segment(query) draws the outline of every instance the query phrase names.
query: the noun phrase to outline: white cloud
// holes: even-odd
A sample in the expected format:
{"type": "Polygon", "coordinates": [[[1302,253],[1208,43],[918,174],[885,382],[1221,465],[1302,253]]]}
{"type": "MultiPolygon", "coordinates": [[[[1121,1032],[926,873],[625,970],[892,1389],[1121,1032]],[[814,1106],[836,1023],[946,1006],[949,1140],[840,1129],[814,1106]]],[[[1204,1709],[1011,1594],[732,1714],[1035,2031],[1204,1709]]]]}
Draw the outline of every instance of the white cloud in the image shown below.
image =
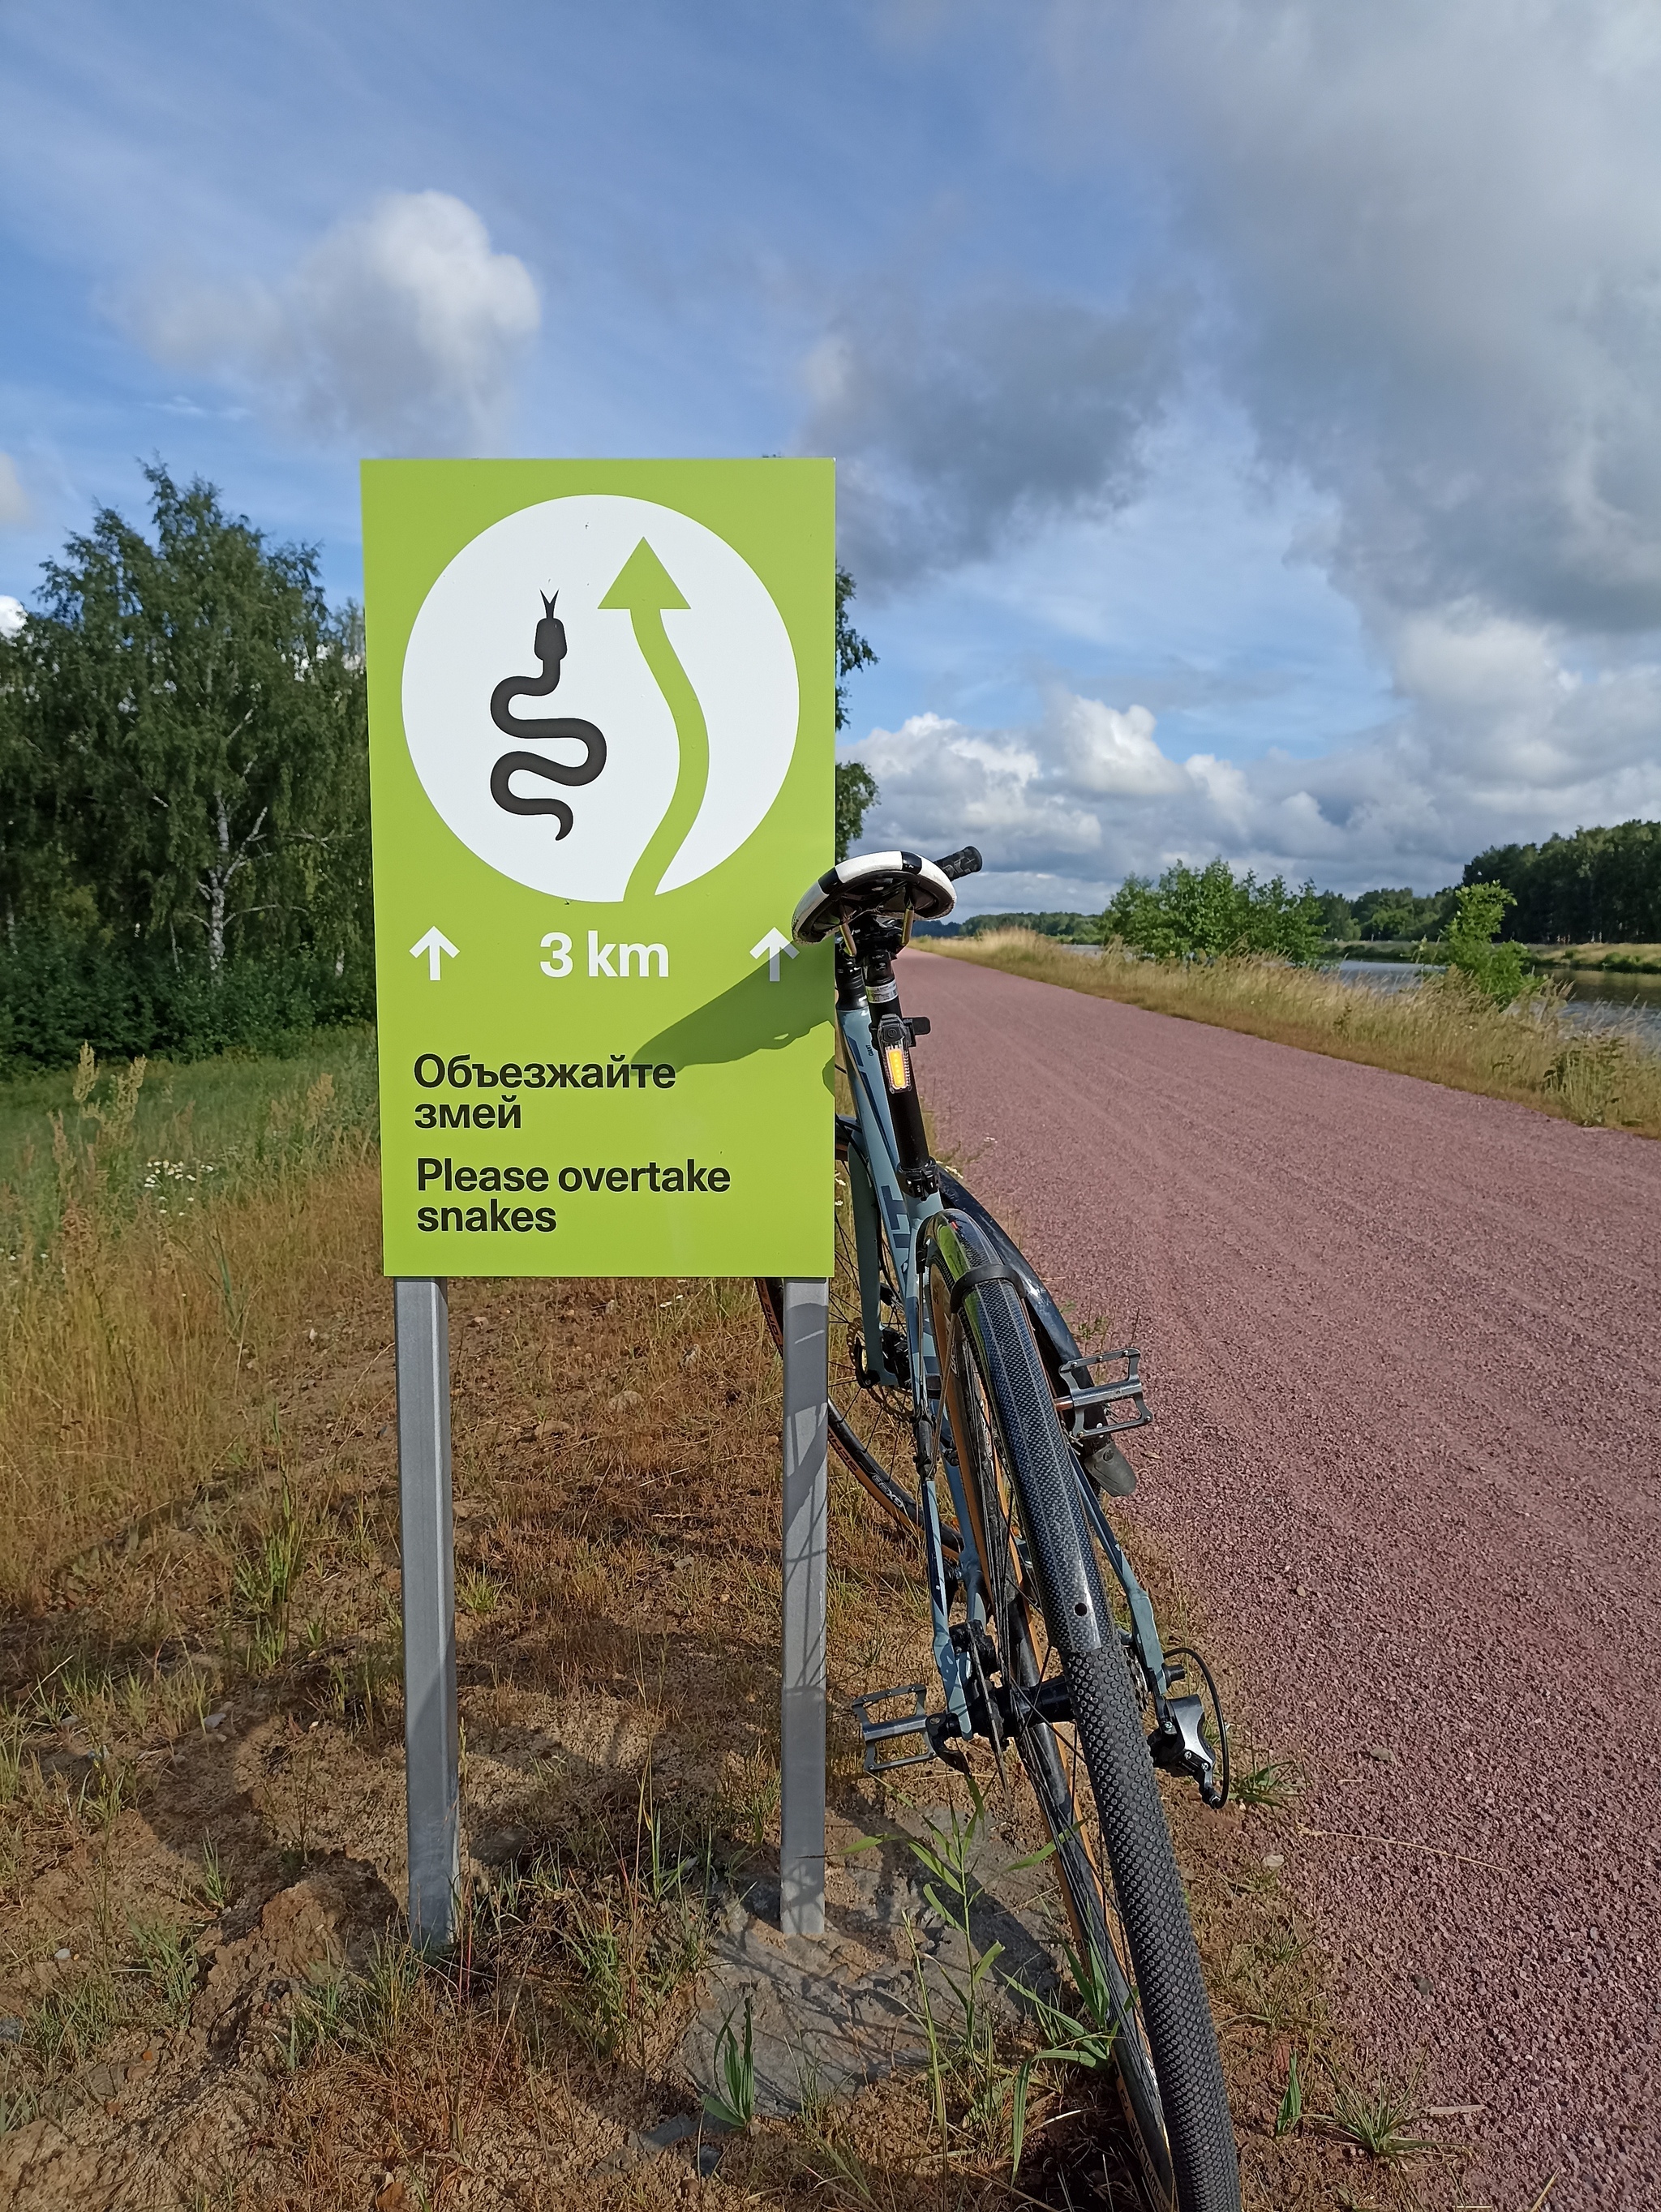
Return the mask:
{"type": "MultiPolygon", "coordinates": [[[[1043,731],[1024,733],[976,731],[948,719],[928,714],[910,718],[897,732],[876,731],[857,750],[879,781],[883,823],[901,825],[915,848],[937,852],[965,842],[990,841],[1004,866],[1048,868],[1059,860],[1096,859],[1102,844],[1101,823],[1063,788],[1054,787],[1045,764],[1043,731]]],[[[884,841],[873,829],[873,816],[862,842],[868,846],[884,841]]]]}
{"type": "Polygon", "coordinates": [[[1183,771],[1166,758],[1154,739],[1155,717],[1144,707],[1134,705],[1122,714],[1095,700],[1065,695],[1059,698],[1055,718],[1062,768],[1075,789],[1095,795],[1144,797],[1177,790],[1183,787],[1183,771]]]}
{"type": "Polygon", "coordinates": [[[287,428],[319,442],[351,441],[380,451],[480,451],[501,438],[516,368],[541,319],[538,292],[530,273],[515,256],[493,251],[484,222],[470,206],[447,193],[388,193],[327,233],[275,287],[249,278],[222,285],[182,278],[158,279],[121,310],[128,325],[158,362],[224,378],[287,428]]]}
{"type": "Polygon", "coordinates": [[[19,477],[15,460],[9,453],[0,452],[0,528],[23,526],[32,520],[32,505],[19,477]]]}
{"type": "Polygon", "coordinates": [[[11,595],[0,594],[0,637],[9,638],[14,636],[21,629],[27,618],[26,611],[20,601],[11,595]]]}
{"type": "Polygon", "coordinates": [[[1585,680],[1562,665],[1539,634],[1494,624],[1439,629],[1422,620],[1402,641],[1420,690],[1420,714],[1312,760],[1274,752],[1241,763],[1200,751],[1178,761],[1159,746],[1154,716],[1056,689],[1037,723],[1013,730],[979,730],[932,714],[910,718],[897,731],[877,730],[855,750],[876,775],[881,796],[861,842],[940,852],[968,840],[982,846],[987,867],[966,893],[970,911],[1041,906],[1098,907],[1126,872],[1155,873],[1173,860],[1201,862],[1220,852],[1235,865],[1349,891],[1402,879],[1427,890],[1457,879],[1465,860],[1491,843],[1537,838],[1573,823],[1661,815],[1661,665],[1639,663],[1585,680]],[[1424,717],[1433,702],[1439,734],[1427,738],[1424,717]]]}

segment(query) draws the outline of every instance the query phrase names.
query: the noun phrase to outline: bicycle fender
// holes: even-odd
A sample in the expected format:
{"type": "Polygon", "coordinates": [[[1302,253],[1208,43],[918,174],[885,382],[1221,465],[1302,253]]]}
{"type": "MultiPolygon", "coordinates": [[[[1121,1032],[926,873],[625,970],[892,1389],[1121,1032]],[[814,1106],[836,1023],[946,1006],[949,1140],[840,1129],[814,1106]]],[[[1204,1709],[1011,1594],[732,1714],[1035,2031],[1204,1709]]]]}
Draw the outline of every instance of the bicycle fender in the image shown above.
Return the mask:
{"type": "Polygon", "coordinates": [[[1086,1525],[1074,1457],[1056,1415],[1020,1287],[1007,1279],[1004,1255],[966,1209],[947,1207],[921,1226],[918,1267],[939,1270],[950,1304],[959,1283],[973,1273],[983,1279],[964,1285],[957,1326],[968,1328],[977,1340],[1008,1462],[1019,1469],[1025,1536],[1033,1555],[1050,1641],[1063,1656],[1098,1650],[1117,1641],[1086,1525]]]}

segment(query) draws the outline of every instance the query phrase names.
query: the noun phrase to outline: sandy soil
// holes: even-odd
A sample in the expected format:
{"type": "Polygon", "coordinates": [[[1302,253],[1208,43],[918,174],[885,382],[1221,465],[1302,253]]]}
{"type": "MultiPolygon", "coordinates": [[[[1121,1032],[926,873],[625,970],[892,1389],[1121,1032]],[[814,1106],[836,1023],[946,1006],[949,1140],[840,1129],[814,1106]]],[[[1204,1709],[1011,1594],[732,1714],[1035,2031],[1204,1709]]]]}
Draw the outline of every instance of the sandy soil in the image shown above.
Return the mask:
{"type": "Polygon", "coordinates": [[[904,1004],[935,1025],[919,1054],[921,1088],[970,1175],[1100,1343],[1135,1333],[1146,1352],[1158,1425],[1132,1451],[1143,1476],[1134,1514],[1172,1547],[1244,1680],[1262,1739],[1305,1759],[1304,1842],[1287,1870],[1336,1961],[1354,2015],[1397,2064],[1423,2054],[1427,2103],[1469,2106],[1481,2179],[1496,2206],[1528,2208],[1554,2174],[1550,2207],[1661,2205],[1658,1773],[1658,1507],[1661,1507],[1661,1145],[916,952],[904,962],[904,1004]]]}

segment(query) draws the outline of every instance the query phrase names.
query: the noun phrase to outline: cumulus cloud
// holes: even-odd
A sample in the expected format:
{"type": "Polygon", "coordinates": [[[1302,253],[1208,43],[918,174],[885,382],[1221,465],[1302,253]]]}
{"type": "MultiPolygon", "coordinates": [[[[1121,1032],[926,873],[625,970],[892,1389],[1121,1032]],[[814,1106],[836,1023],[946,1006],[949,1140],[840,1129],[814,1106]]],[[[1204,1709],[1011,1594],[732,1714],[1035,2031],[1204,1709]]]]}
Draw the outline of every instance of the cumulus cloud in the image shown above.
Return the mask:
{"type": "Polygon", "coordinates": [[[0,528],[22,526],[32,520],[32,506],[19,477],[15,461],[9,454],[0,451],[0,528]]]}
{"type": "Polygon", "coordinates": [[[1409,880],[1424,889],[1456,880],[1465,860],[1493,842],[1534,839],[1576,823],[1661,812],[1661,665],[1641,662],[1585,676],[1555,659],[1543,635],[1507,623],[1436,624],[1426,617],[1409,641],[1418,680],[1434,692],[1437,719],[1405,712],[1388,726],[1311,760],[1276,752],[1239,763],[1202,750],[1178,759],[1159,745],[1154,715],[1056,689],[1031,726],[989,731],[926,713],[855,748],[878,779],[881,797],[862,842],[938,852],[970,839],[983,847],[988,870],[970,889],[970,908],[1098,907],[1124,875],[1223,854],[1235,865],[1353,892],[1383,881],[1409,880]]]}
{"type": "Polygon", "coordinates": [[[1180,0],[1155,10],[1058,0],[1049,17],[1059,86],[1092,133],[1105,111],[1142,143],[1168,183],[1180,237],[1217,306],[1194,341],[1250,412],[1266,455],[1335,497],[1337,527],[1321,553],[1340,585],[1387,623],[1391,613],[1476,601],[1498,614],[1572,630],[1616,635],[1661,625],[1661,22],[1647,0],[1404,0],[1390,9],[1336,9],[1317,0],[1180,0]]]}
{"type": "Polygon", "coordinates": [[[0,594],[0,637],[9,638],[15,635],[22,628],[27,618],[26,610],[19,600],[9,594],[0,594]]]}
{"type": "Polygon", "coordinates": [[[541,319],[538,291],[530,273],[515,256],[493,250],[485,224],[473,210],[451,194],[389,192],[323,235],[280,283],[217,284],[179,276],[156,279],[122,305],[126,325],[159,362],[223,378],[289,430],[320,442],[351,441],[378,450],[478,451],[498,441],[511,399],[514,372],[541,319]]]}
{"type": "Polygon", "coordinates": [[[872,295],[825,332],[803,365],[809,408],[797,442],[802,451],[835,453],[839,462],[840,543],[862,583],[875,587],[972,560],[1060,515],[1105,512],[1133,498],[1143,480],[1143,435],[1159,416],[1173,370],[1176,320],[1165,301],[1112,312],[1010,288],[983,294],[932,316],[889,293],[872,295]]]}

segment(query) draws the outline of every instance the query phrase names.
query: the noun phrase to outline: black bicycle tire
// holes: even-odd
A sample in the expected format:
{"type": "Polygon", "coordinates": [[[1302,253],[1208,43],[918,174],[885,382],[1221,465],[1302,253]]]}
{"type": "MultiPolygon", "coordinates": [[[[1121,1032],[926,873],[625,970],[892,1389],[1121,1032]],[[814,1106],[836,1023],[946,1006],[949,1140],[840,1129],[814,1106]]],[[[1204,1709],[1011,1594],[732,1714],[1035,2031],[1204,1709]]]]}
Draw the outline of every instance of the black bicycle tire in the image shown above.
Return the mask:
{"type": "MultiPolygon", "coordinates": [[[[1086,1841],[1067,1765],[1055,1727],[1029,1709],[1023,1717],[1012,1711],[1003,1725],[1035,1793],[1056,1856],[1056,1865],[1080,1954],[1092,1952],[1100,1962],[1114,2021],[1129,2024],[1116,2044],[1116,2062],[1128,2124],[1138,2149],[1145,2191],[1160,2207],[1171,2203],[1173,2180],[1159,2085],[1147,2039],[1139,2027],[1132,1981],[1123,1969],[1097,1868],[1086,1841]]],[[[952,1448],[964,1476],[977,1558],[981,1564],[1006,1693],[1041,1692],[1045,1683],[1045,1667],[1031,1634],[1027,1593],[1014,1568],[1017,1539],[1003,1507],[988,1415],[982,1413],[979,1389],[966,1396],[959,1368],[969,1350],[944,1297],[935,1306],[936,1337],[948,1346],[943,1367],[952,1448]]],[[[989,1391],[984,1401],[992,1425],[998,1419],[989,1391]]],[[[1007,1446],[998,1445],[1007,1465],[1013,1462],[1007,1446]]]]}
{"type": "MultiPolygon", "coordinates": [[[[977,1364],[999,1429],[1030,1542],[1050,1641],[1058,1648],[1135,1977],[1135,2002],[1145,2026],[1157,2089],[1164,2156],[1134,2079],[1124,2082],[1150,2190],[1181,2212],[1239,2212],[1238,2157],[1214,2027],[1179,1871],[1118,1637],[1076,1496],[1078,1474],[1056,1414],[1025,1311],[1008,1283],[992,1281],[974,1291],[971,1325],[960,1340],[977,1364]],[[1097,1650],[1068,1650],[1075,1625],[1062,1613],[1078,1605],[1080,1590],[1104,1633],[1097,1650]]],[[[1059,1844],[1055,1817],[1034,1763],[1049,1766],[1068,1797],[1075,1839],[1078,1818],[1064,1764],[1056,1760],[1054,1731],[1041,1724],[1020,1731],[1019,1751],[1059,1844]]],[[[1076,1848],[1058,1850],[1058,1867],[1070,1893],[1082,1880],[1076,1848]]],[[[1100,1905],[1074,1893],[1075,1916],[1095,1920],[1100,1905]]]]}

